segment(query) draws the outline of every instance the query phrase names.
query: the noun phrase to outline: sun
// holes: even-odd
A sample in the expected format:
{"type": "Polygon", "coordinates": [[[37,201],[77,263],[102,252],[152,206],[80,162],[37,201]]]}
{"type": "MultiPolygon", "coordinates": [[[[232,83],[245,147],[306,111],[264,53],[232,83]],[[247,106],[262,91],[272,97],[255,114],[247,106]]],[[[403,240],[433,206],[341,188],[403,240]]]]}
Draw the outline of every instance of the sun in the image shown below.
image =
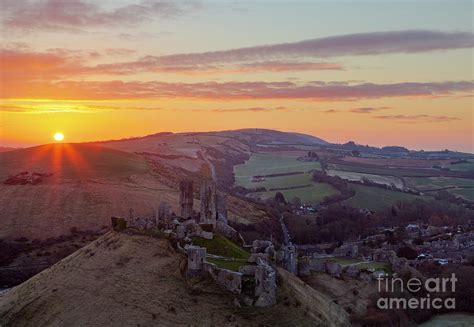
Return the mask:
{"type": "Polygon", "coordinates": [[[54,140],[58,142],[60,142],[64,140],[64,134],[60,132],[56,132],[53,137],[54,137],[54,140]]]}

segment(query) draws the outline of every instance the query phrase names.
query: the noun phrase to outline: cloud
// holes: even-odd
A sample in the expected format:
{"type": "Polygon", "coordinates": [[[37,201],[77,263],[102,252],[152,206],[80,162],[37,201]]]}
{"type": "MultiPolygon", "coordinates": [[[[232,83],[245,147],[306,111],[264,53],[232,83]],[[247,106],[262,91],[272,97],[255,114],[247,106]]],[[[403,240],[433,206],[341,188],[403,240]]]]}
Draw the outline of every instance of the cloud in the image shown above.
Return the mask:
{"type": "Polygon", "coordinates": [[[307,57],[318,58],[365,55],[377,55],[395,53],[415,53],[464,48],[470,48],[474,46],[474,34],[470,32],[449,32],[418,30],[378,32],[351,34],[312,39],[296,42],[257,46],[209,52],[178,54],[154,57],[149,57],[158,65],[175,65],[179,63],[183,65],[215,64],[220,63],[243,62],[265,60],[275,60],[285,58],[307,57]]]}
{"type": "Polygon", "coordinates": [[[361,114],[366,114],[382,110],[389,109],[392,107],[362,107],[360,108],[354,108],[346,110],[343,110],[329,109],[322,112],[327,113],[332,113],[345,112],[361,114]]]}
{"type": "Polygon", "coordinates": [[[359,108],[354,108],[350,110],[350,112],[355,113],[365,114],[374,112],[382,110],[390,109],[392,107],[363,107],[359,108]]]}
{"type": "Polygon", "coordinates": [[[447,122],[453,121],[460,120],[460,118],[441,115],[438,116],[422,114],[423,115],[391,115],[379,116],[375,116],[376,119],[391,120],[400,122],[405,123],[428,122],[428,123],[447,122]]]}
{"type": "Polygon", "coordinates": [[[30,76],[34,77],[38,70],[42,72],[42,80],[64,77],[94,75],[131,75],[146,72],[154,72],[190,75],[203,75],[239,73],[274,72],[326,70],[339,70],[343,68],[339,64],[331,63],[264,61],[239,65],[180,65],[182,64],[163,66],[158,65],[153,57],[147,56],[135,61],[105,64],[91,65],[90,61],[99,58],[131,56],[136,50],[124,48],[108,48],[96,51],[78,50],[71,50],[62,48],[50,49],[39,53],[26,45],[17,48],[14,44],[7,44],[0,51],[2,62],[9,64],[0,67],[0,73],[8,73],[11,78],[21,78],[26,79],[30,76]]]}
{"type": "Polygon", "coordinates": [[[360,84],[334,85],[330,83],[317,83],[269,82],[227,82],[173,83],[151,81],[147,82],[129,81],[66,81],[48,82],[32,80],[8,83],[4,83],[0,91],[0,97],[7,98],[29,98],[74,99],[136,99],[159,98],[173,98],[178,97],[220,100],[261,99],[303,99],[325,101],[334,101],[381,98],[388,97],[429,97],[459,93],[472,92],[474,85],[474,81],[453,81],[420,83],[414,82],[387,84],[364,83],[360,84]]]}
{"type": "Polygon", "coordinates": [[[241,108],[221,109],[211,109],[210,111],[218,113],[240,113],[242,112],[247,113],[251,112],[258,113],[265,113],[279,111],[289,111],[289,108],[280,106],[280,107],[269,108],[265,107],[259,107],[241,108]]]}
{"type": "Polygon", "coordinates": [[[55,103],[54,101],[45,102],[24,104],[0,104],[0,112],[15,113],[37,114],[52,113],[63,113],[67,112],[82,113],[94,113],[108,111],[157,111],[170,110],[165,108],[155,107],[120,106],[93,104],[71,103],[55,103]]]}
{"type": "Polygon", "coordinates": [[[150,1],[127,5],[110,10],[105,10],[95,3],[81,0],[49,0],[39,1],[17,0],[5,0],[5,3],[2,2],[2,24],[5,29],[27,31],[75,31],[92,27],[112,27],[128,25],[128,26],[135,25],[158,18],[164,18],[175,17],[197,7],[196,2],[182,1],[150,1]]]}
{"type": "Polygon", "coordinates": [[[308,58],[323,58],[343,56],[370,55],[377,55],[395,53],[414,53],[465,48],[470,48],[474,46],[474,34],[469,32],[412,31],[381,32],[353,34],[306,40],[304,41],[209,52],[176,54],[161,56],[146,56],[138,60],[126,62],[96,66],[93,71],[109,74],[132,74],[137,72],[150,71],[158,72],[197,73],[259,72],[264,71],[273,72],[322,70],[343,70],[342,66],[334,63],[312,62],[308,58]]]}
{"type": "Polygon", "coordinates": [[[303,71],[328,70],[342,70],[343,68],[340,64],[319,62],[300,62],[296,61],[292,62],[286,61],[263,61],[233,65],[211,65],[207,64],[185,65],[179,63],[162,65],[156,57],[151,56],[147,56],[135,61],[109,64],[103,64],[88,68],[87,71],[92,74],[123,75],[127,75],[142,72],[153,72],[172,73],[193,75],[198,74],[217,74],[240,73],[303,71]]]}

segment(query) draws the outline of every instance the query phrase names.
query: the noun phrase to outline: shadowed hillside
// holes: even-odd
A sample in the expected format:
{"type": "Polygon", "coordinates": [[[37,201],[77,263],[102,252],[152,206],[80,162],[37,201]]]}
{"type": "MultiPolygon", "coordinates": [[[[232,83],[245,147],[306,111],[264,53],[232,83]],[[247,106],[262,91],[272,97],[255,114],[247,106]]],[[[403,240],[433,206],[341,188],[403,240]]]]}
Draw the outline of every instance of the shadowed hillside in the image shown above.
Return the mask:
{"type": "Polygon", "coordinates": [[[139,325],[199,325],[268,326],[273,325],[324,326],[348,326],[348,320],[344,311],[324,296],[285,271],[280,270],[282,287],[278,294],[278,302],[274,307],[263,308],[235,306],[233,295],[222,290],[207,278],[195,278],[187,282],[182,273],[186,264],[185,257],[176,253],[167,240],[143,236],[120,234],[111,232],[102,237],[27,281],[0,296],[0,325],[11,326],[32,326],[139,325]]]}

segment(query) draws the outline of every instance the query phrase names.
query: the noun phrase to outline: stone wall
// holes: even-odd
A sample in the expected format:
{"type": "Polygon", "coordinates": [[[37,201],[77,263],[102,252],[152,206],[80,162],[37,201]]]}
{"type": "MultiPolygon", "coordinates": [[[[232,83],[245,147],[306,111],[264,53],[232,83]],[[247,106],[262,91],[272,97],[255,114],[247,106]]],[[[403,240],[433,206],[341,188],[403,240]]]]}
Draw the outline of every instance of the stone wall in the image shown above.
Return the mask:
{"type": "Polygon", "coordinates": [[[225,222],[221,221],[217,221],[216,224],[216,232],[217,232],[236,242],[242,242],[239,232],[230,226],[225,222]]]}
{"type": "Polygon", "coordinates": [[[197,246],[188,246],[186,250],[187,254],[188,262],[188,272],[193,273],[199,272],[203,270],[203,265],[205,261],[207,255],[207,251],[206,248],[201,247],[197,246]]]}
{"type": "Polygon", "coordinates": [[[276,302],[276,272],[274,268],[267,264],[260,262],[255,270],[255,280],[256,284],[255,291],[255,295],[257,299],[254,305],[260,307],[265,307],[274,305],[276,302]]]}

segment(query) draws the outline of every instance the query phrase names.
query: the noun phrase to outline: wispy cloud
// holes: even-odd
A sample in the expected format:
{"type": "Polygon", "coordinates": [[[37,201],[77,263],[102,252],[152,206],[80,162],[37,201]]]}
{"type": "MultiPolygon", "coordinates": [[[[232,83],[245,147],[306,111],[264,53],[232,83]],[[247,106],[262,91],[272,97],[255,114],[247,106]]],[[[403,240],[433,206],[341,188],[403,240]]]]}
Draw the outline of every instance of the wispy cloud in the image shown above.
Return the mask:
{"type": "Polygon", "coordinates": [[[155,56],[149,55],[135,61],[101,65],[93,68],[92,71],[113,74],[131,74],[136,72],[151,71],[191,73],[204,72],[257,72],[261,71],[280,72],[284,71],[337,70],[344,69],[341,65],[335,63],[313,62],[309,59],[346,56],[369,55],[377,55],[395,53],[415,53],[464,48],[470,48],[474,46],[474,34],[469,32],[412,31],[381,32],[353,34],[314,39],[288,43],[250,47],[210,52],[176,54],[163,56],[155,56]]]}
{"type": "Polygon", "coordinates": [[[391,109],[391,107],[362,107],[358,108],[355,108],[348,110],[353,113],[366,114],[375,112],[388,109],[391,109]]]}
{"type": "Polygon", "coordinates": [[[395,121],[403,123],[415,123],[420,122],[435,123],[455,121],[460,120],[460,118],[441,115],[429,115],[424,114],[420,115],[393,115],[375,116],[374,118],[378,119],[389,120],[395,121]]]}
{"type": "Polygon", "coordinates": [[[327,113],[337,113],[342,112],[347,113],[347,112],[351,113],[362,114],[367,114],[375,112],[382,110],[391,109],[391,107],[359,107],[361,108],[342,109],[336,110],[338,109],[329,109],[322,112],[327,113]]]}
{"type": "Polygon", "coordinates": [[[90,81],[61,81],[48,83],[43,81],[22,81],[14,83],[6,83],[0,90],[0,96],[4,98],[26,98],[34,95],[34,98],[69,99],[136,99],[159,98],[173,98],[178,97],[217,100],[262,99],[302,99],[326,101],[333,101],[384,98],[385,97],[428,97],[461,93],[472,92],[474,88],[474,81],[459,81],[429,82],[425,83],[413,82],[386,84],[365,83],[359,84],[335,85],[323,82],[315,83],[273,82],[227,82],[173,83],[160,82],[90,81]]]}
{"type": "Polygon", "coordinates": [[[323,58],[343,56],[374,55],[397,53],[417,53],[452,49],[469,48],[474,47],[474,34],[470,32],[448,32],[421,30],[408,30],[404,31],[375,32],[351,34],[312,39],[296,42],[257,46],[210,52],[176,54],[148,58],[154,61],[156,65],[175,65],[179,63],[183,65],[209,64],[266,60],[273,60],[303,57],[323,58]]]}
{"type": "Polygon", "coordinates": [[[17,0],[3,0],[1,17],[3,28],[10,30],[33,31],[39,31],[43,30],[50,31],[75,31],[92,27],[107,27],[129,25],[137,25],[153,19],[175,17],[184,13],[197,7],[197,3],[189,1],[145,1],[118,7],[111,10],[105,10],[95,2],[89,2],[81,0],[49,0],[39,1],[17,0]]]}
{"type": "Polygon", "coordinates": [[[281,106],[279,107],[260,107],[240,108],[216,109],[210,109],[210,111],[218,113],[268,113],[278,111],[289,111],[290,109],[286,107],[281,106]]]}
{"type": "Polygon", "coordinates": [[[31,114],[60,113],[95,113],[107,111],[156,111],[171,110],[166,108],[156,107],[123,106],[121,106],[94,104],[68,103],[55,103],[54,101],[32,104],[0,104],[0,112],[12,113],[31,114]]]}

